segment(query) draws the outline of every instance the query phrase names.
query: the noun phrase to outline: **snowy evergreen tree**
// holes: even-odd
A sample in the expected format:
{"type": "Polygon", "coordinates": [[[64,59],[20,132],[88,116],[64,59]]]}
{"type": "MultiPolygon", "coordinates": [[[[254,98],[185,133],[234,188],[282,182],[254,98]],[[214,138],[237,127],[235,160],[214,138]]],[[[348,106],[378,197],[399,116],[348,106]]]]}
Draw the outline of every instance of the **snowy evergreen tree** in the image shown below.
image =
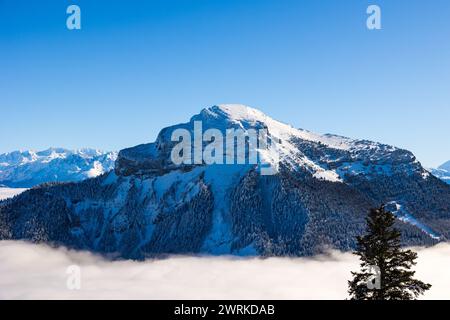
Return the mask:
{"type": "Polygon", "coordinates": [[[361,272],[352,272],[353,280],[349,281],[349,294],[353,300],[411,300],[416,298],[427,290],[432,286],[413,278],[415,272],[410,269],[416,264],[417,254],[410,250],[401,250],[401,232],[394,227],[395,218],[394,215],[382,206],[378,209],[372,209],[367,218],[367,235],[357,238],[358,243],[357,250],[353,253],[360,257],[361,263],[361,272]]]}

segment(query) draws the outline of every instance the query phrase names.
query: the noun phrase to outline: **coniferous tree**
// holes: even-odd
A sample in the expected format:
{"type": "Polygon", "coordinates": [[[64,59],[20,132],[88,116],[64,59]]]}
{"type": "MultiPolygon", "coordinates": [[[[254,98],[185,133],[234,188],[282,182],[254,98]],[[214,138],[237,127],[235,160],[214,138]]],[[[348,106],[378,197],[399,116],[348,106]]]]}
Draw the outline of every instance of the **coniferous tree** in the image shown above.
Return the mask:
{"type": "Polygon", "coordinates": [[[357,250],[353,253],[360,257],[361,263],[361,272],[352,272],[353,280],[348,282],[351,299],[356,300],[411,300],[416,298],[427,290],[432,286],[413,278],[415,272],[410,269],[416,264],[417,254],[410,250],[401,250],[401,232],[394,227],[395,217],[391,212],[385,210],[384,205],[378,209],[371,209],[367,219],[367,234],[357,238],[358,243],[357,250]]]}

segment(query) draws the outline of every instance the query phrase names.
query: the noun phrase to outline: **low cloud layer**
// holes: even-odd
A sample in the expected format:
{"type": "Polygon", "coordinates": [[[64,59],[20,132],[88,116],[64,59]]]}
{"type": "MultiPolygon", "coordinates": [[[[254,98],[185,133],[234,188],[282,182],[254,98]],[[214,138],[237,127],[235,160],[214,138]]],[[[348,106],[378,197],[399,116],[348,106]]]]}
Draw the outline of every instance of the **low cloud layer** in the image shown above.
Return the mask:
{"type": "Polygon", "coordinates": [[[0,187],[0,201],[10,198],[11,198],[23,192],[28,189],[20,188],[8,188],[0,187]]]}
{"type": "MultiPolygon", "coordinates": [[[[226,257],[174,257],[162,260],[149,260],[144,262],[122,261],[111,262],[87,252],[77,252],[61,248],[56,249],[41,245],[37,245],[14,241],[0,241],[0,299],[167,299],[347,299],[347,281],[350,277],[350,271],[358,269],[358,259],[349,253],[333,252],[327,255],[310,258],[294,258],[245,259],[226,257]],[[80,266],[81,275],[81,290],[70,290],[67,286],[68,277],[67,268],[72,265],[80,266]]],[[[450,244],[441,244],[431,248],[418,248],[419,257],[416,277],[430,283],[434,286],[423,298],[428,299],[450,299],[450,244]]]]}

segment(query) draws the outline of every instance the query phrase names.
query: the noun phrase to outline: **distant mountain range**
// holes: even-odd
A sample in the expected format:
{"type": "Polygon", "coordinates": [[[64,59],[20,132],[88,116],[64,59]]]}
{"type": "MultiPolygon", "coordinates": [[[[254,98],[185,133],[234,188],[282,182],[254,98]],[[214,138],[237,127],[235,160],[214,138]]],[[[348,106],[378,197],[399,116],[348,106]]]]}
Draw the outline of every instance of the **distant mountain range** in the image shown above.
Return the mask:
{"type": "Polygon", "coordinates": [[[450,184],[450,161],[448,161],[436,169],[431,169],[430,172],[434,175],[442,180],[447,183],[450,184]]]}
{"type": "MultiPolygon", "coordinates": [[[[411,152],[381,143],[347,138],[330,134],[320,135],[276,121],[258,110],[241,105],[220,105],[204,109],[185,123],[165,128],[159,134],[155,142],[123,150],[118,155],[114,172],[80,182],[46,185],[31,189],[13,198],[0,203],[0,239],[24,239],[36,242],[47,242],[124,258],[140,259],[167,254],[210,254],[303,256],[319,253],[331,247],[342,250],[354,250],[356,243],[355,237],[365,232],[365,219],[369,208],[385,204],[398,218],[397,225],[402,232],[404,245],[432,244],[450,239],[450,186],[432,175],[424,168],[411,152]],[[195,126],[200,121],[204,130],[212,129],[225,135],[228,129],[239,129],[248,134],[255,130],[266,130],[269,140],[268,147],[254,149],[255,145],[249,144],[247,149],[256,151],[267,163],[279,165],[275,175],[261,175],[261,164],[238,164],[174,163],[172,153],[175,146],[172,136],[181,129],[195,136],[195,126]],[[271,150],[277,150],[277,157],[272,156],[271,150]]],[[[218,156],[225,157],[226,150],[218,156]]]]}
{"type": "Polygon", "coordinates": [[[0,185],[15,188],[29,188],[45,182],[62,182],[79,181],[97,176],[113,169],[115,161],[117,157],[117,152],[107,152],[91,149],[69,150],[61,148],[51,148],[43,151],[16,151],[4,154],[0,154],[0,185]]]}

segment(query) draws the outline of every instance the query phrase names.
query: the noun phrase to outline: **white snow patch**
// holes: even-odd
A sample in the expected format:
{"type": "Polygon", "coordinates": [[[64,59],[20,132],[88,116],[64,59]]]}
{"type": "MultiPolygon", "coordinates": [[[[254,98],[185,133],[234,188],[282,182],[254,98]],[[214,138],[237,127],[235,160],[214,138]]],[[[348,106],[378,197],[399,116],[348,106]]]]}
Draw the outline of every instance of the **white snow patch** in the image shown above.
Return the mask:
{"type": "Polygon", "coordinates": [[[93,178],[98,176],[104,173],[104,169],[102,164],[98,161],[94,161],[93,166],[91,169],[86,172],[86,176],[89,178],[93,178]]]}
{"type": "Polygon", "coordinates": [[[339,176],[336,172],[329,170],[325,170],[321,171],[317,171],[317,172],[313,174],[313,177],[318,178],[316,179],[323,180],[333,182],[342,182],[341,178],[339,176]]]}
{"type": "Polygon", "coordinates": [[[437,234],[430,228],[421,222],[417,220],[414,216],[407,212],[403,205],[402,205],[395,201],[392,201],[387,204],[395,206],[396,210],[391,211],[400,221],[413,225],[417,227],[430,237],[434,239],[439,240],[442,238],[437,234]]]}
{"type": "Polygon", "coordinates": [[[425,180],[429,178],[430,177],[430,173],[428,171],[424,170],[423,171],[421,174],[422,178],[425,180]]]}

